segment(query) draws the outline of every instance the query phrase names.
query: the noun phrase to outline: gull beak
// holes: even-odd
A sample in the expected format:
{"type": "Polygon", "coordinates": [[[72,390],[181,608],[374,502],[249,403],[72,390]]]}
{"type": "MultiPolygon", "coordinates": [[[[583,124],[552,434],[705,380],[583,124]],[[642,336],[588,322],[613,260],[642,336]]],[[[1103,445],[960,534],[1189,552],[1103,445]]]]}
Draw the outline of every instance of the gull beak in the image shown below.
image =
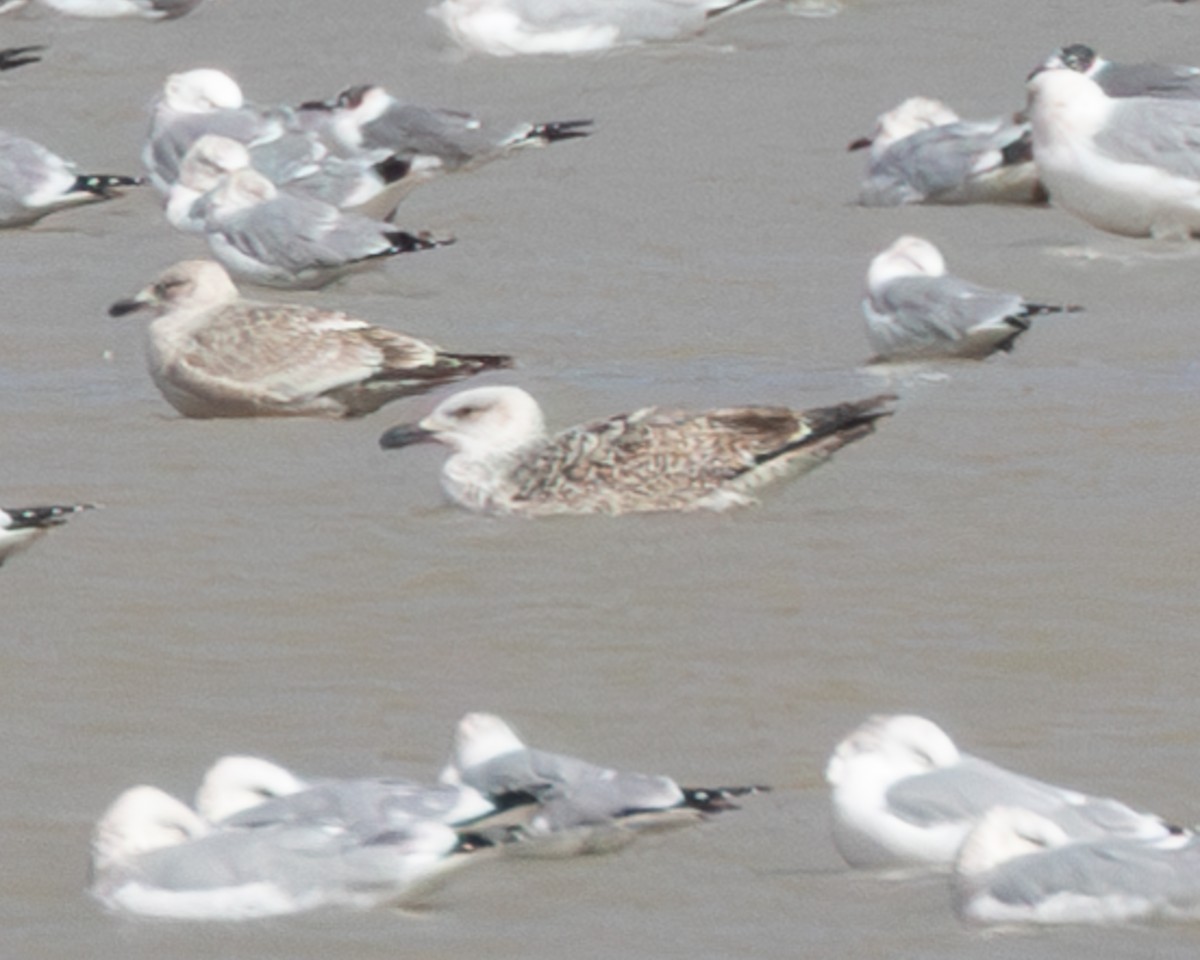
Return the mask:
{"type": "Polygon", "coordinates": [[[873,138],[869,137],[860,137],[849,144],[847,148],[847,152],[851,152],[863,149],[868,148],[873,144],[873,138]]]}
{"type": "Polygon", "coordinates": [[[115,302],[109,307],[108,314],[112,317],[120,317],[138,311],[154,304],[156,299],[150,287],[131,298],[115,302]]]}
{"type": "Polygon", "coordinates": [[[399,424],[386,431],[378,440],[382,449],[395,449],[419,443],[435,441],[436,437],[435,433],[423,427],[419,424],[399,424]]]}

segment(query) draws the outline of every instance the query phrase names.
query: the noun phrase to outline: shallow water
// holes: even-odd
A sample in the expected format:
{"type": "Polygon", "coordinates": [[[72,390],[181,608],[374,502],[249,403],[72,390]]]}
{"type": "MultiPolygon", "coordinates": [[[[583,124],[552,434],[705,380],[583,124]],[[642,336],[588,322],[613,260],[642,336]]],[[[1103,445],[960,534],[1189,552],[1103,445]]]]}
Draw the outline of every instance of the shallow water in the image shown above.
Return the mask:
{"type": "Polygon", "coordinates": [[[1199,821],[1193,620],[1200,523],[1194,481],[1200,336],[1193,303],[1199,252],[1107,237],[1055,210],[972,208],[865,210],[852,205],[863,161],[844,147],[908,94],[942,96],[968,117],[1019,109],[1024,75],[1058,44],[1084,40],[1117,58],[1191,62],[1200,9],[1152,1],[851,0],[837,17],[807,20],[768,5],[731,19],[697,42],[595,58],[494,61],[449,53],[417,0],[355,0],[352,15],[300,0],[212,0],[194,16],[164,25],[70,21],[47,16],[0,19],[2,44],[50,43],[45,63],[2,75],[6,124],[103,173],[135,169],[147,103],[168,72],[205,64],[229,69],[255,100],[297,102],[370,80],[417,100],[518,120],[596,118],[596,135],[428,185],[405,202],[401,224],[457,234],[459,243],[294,299],[333,304],[463,350],[513,352],[521,367],[492,380],[526,385],[557,425],[649,404],[823,403],[896,388],[900,413],[819,471],[737,514],[507,522],[469,516],[443,504],[435,449],[382,453],[376,437],[437,399],[408,400],[358,422],[188,422],[175,417],[145,375],[138,322],[108,319],[105,308],[201,245],[168,229],[147,192],[0,236],[7,333],[0,368],[3,503],[103,502],[7,566],[0,688],[6,776],[0,782],[0,944],[19,957],[488,957],[992,957],[1194,956],[1200,933],[1188,927],[985,936],[957,924],[942,880],[891,884],[844,869],[829,839],[822,767],[834,743],[870,712],[905,710],[931,715],[968,749],[1039,777],[1124,799],[1182,822],[1199,821]],[[90,824],[122,788],[146,781],[188,798],[205,766],[223,752],[258,752],[310,774],[435,774],[456,718],[470,708],[501,713],[537,745],[696,783],[772,782],[778,791],[699,828],[653,838],[611,857],[480,866],[457,875],[417,913],[324,914],[248,924],[145,923],[109,916],[85,895],[90,824]],[[903,231],[929,236],[959,274],[1039,299],[1085,304],[1087,313],[1040,322],[1009,358],[890,381],[856,367],[868,352],[858,307],[867,261],[903,231]]]}

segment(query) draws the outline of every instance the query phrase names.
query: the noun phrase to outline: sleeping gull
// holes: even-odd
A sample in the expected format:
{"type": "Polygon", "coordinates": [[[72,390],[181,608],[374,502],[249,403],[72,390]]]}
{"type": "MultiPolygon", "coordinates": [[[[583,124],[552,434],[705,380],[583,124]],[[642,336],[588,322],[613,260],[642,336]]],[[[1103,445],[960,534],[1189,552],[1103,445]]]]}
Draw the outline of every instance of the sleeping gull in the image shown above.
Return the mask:
{"type": "Polygon", "coordinates": [[[381,447],[394,448],[426,441],[437,441],[453,449],[442,470],[442,485],[451,499],[466,508],[484,512],[533,516],[568,513],[617,514],[640,511],[722,509],[755,503],[750,494],[767,483],[814,469],[840,448],[871,433],[875,419],[891,414],[891,395],[805,411],[776,407],[749,407],[690,412],[651,407],[573,427],[550,437],[545,431],[543,416],[535,399],[515,386],[472,388],[449,397],[418,424],[398,425],[381,436],[381,447]]]}
{"type": "Polygon", "coordinates": [[[876,351],[874,362],[942,357],[981,359],[997,351],[1011,351],[1016,338],[1030,328],[1033,316],[1078,311],[1079,307],[1028,303],[1019,294],[990,290],[946,273],[944,258],[932,243],[916,236],[903,236],[872,260],[867,275],[867,295],[862,302],[869,340],[876,351]]]}
{"type": "Polygon", "coordinates": [[[489,816],[498,810],[494,804],[470,787],[445,784],[428,785],[401,778],[372,778],[305,780],[274,763],[258,757],[232,755],[220,758],[207,772],[196,797],[196,809],[202,816],[224,828],[257,828],[278,823],[325,823],[360,832],[376,833],[417,820],[431,820],[451,826],[461,826],[489,816]]]}
{"type": "Polygon", "coordinates": [[[850,151],[870,147],[868,175],[860,190],[860,203],[867,206],[894,206],[919,203],[955,204],[993,202],[1031,203],[1044,201],[1033,164],[1028,124],[1017,124],[1004,120],[964,121],[943,102],[923,97],[912,97],[879,117],[872,135],[851,142],[850,151]]]}
{"type": "Polygon", "coordinates": [[[466,49],[498,57],[532,54],[563,54],[596,52],[622,45],[676,39],[701,33],[711,18],[757,4],[763,0],[443,0],[428,12],[443,24],[453,40],[466,49]]]}
{"type": "Polygon", "coordinates": [[[341,210],[314,197],[280,188],[253,169],[240,169],[229,174],[204,197],[205,235],[214,257],[236,276],[261,285],[293,289],[319,288],[362,266],[401,254],[431,249],[453,243],[453,238],[437,240],[426,233],[412,234],[383,221],[341,210]]]}
{"type": "Polygon", "coordinates": [[[833,837],[839,851],[850,866],[870,869],[950,868],[966,835],[990,808],[1015,805],[1051,818],[1071,838],[1124,837],[1159,839],[1180,832],[1153,815],[1140,813],[1115,800],[1090,796],[1017,774],[960,751],[940,727],[925,718],[910,715],[874,716],[838,744],[826,768],[826,778],[832,787],[833,837]]]}
{"type": "Polygon", "coordinates": [[[461,719],[455,730],[451,759],[439,777],[444,784],[474,788],[502,809],[533,801],[529,819],[510,838],[526,840],[537,839],[540,851],[569,854],[607,849],[632,841],[637,831],[680,825],[702,819],[706,814],[736,809],[731,799],[764,791],[767,787],[682,788],[670,777],[620,771],[571,757],[528,747],[505,721],[489,713],[469,713],[461,719]]]}
{"type": "Polygon", "coordinates": [[[1125,64],[1109,61],[1098,55],[1094,49],[1084,44],[1071,44],[1058,49],[1042,64],[1041,69],[1068,68],[1090,77],[1111,97],[1145,96],[1176,99],[1200,99],[1200,68],[1189,66],[1149,63],[1125,64]]]}
{"type": "Polygon", "coordinates": [[[38,62],[42,59],[38,54],[46,48],[41,45],[31,45],[19,47],[0,49],[0,71],[12,69],[21,66],[38,62]]]}
{"type": "Polygon", "coordinates": [[[95,504],[74,504],[0,509],[0,566],[12,555],[27,548],[35,540],[46,534],[53,527],[64,524],[70,515],[83,510],[94,508],[95,504]]]}
{"type": "Polygon", "coordinates": [[[35,222],[49,214],[62,209],[107,200],[119,195],[113,188],[138,185],[142,182],[138,178],[119,175],[77,174],[72,164],[34,141],[0,129],[0,227],[22,226],[35,222]]]}
{"type": "Polygon", "coordinates": [[[370,413],[389,401],[464,378],[484,370],[511,366],[509,356],[446,353],[425,342],[337,311],[313,306],[273,304],[241,299],[226,271],[216,262],[199,260],[181,262],[171,267],[135,297],[115,303],[109,310],[114,317],[148,309],[155,316],[148,330],[147,357],[151,375],[164,397],[181,413],[190,417],[293,416],[353,417],[370,413]]]}
{"type": "Polygon", "coordinates": [[[92,894],[110,908],[148,916],[228,920],[289,914],[326,906],[367,907],[401,902],[433,877],[467,860],[463,853],[475,848],[477,840],[463,841],[450,826],[418,819],[368,838],[326,823],[276,824],[252,830],[216,830],[183,803],[153,787],[139,786],[124,792],[108,809],[94,829],[92,851],[92,894]]]}
{"type": "Polygon", "coordinates": [[[955,908],[964,920],[981,924],[1105,924],[1149,920],[1200,920],[1200,838],[1191,833],[1148,839],[1124,837],[1073,838],[1055,822],[1024,808],[997,807],[988,813],[965,839],[955,865],[953,892],[955,908]]]}
{"type": "Polygon", "coordinates": [[[1179,239],[1200,233],[1200,101],[1151,97],[1109,97],[1093,79],[1069,68],[1048,68],[1033,73],[1028,84],[1034,149],[1039,175],[1054,204],[1101,229],[1124,235],[1179,239]]]}
{"type": "Polygon", "coordinates": [[[413,184],[439,173],[472,168],[525,147],[538,146],[588,136],[589,119],[503,126],[487,123],[467,113],[406,103],[396,99],[381,86],[361,85],[344,90],[333,102],[304,104],[301,109],[327,113],[317,130],[344,155],[357,156],[366,151],[410,164],[409,181],[413,184]]]}

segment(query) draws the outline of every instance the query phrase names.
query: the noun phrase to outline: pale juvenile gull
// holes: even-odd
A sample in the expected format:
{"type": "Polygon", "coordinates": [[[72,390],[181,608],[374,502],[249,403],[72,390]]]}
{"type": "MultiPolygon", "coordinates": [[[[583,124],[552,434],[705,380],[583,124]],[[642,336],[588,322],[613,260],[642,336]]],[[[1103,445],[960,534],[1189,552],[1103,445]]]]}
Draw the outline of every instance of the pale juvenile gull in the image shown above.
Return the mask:
{"type": "Polygon", "coordinates": [[[428,12],[444,26],[453,40],[466,49],[499,57],[536,54],[565,54],[596,52],[623,45],[677,39],[700,34],[713,17],[755,5],[763,0],[443,0],[428,12]]]}
{"type": "Polygon", "coordinates": [[[399,254],[431,249],[453,243],[453,238],[435,240],[428,233],[412,234],[386,222],[342,210],[317,198],[280,188],[253,169],[241,169],[229,174],[205,196],[205,236],[213,255],[236,277],[267,286],[294,289],[320,288],[353,270],[399,254]]]}
{"type": "Polygon", "coordinates": [[[494,814],[498,807],[471,787],[446,784],[429,785],[402,778],[304,779],[270,761],[258,757],[233,755],[220,758],[206,773],[195,798],[196,810],[206,819],[224,828],[259,828],[280,823],[296,824],[321,823],[371,835],[418,820],[431,820],[451,826],[463,826],[494,814]]]}
{"type": "Polygon", "coordinates": [[[1001,119],[985,121],[964,121],[943,102],[923,97],[912,97],[879,117],[872,135],[851,142],[849,150],[870,148],[868,174],[860,189],[860,203],[867,206],[893,206],[921,203],[959,204],[993,202],[1031,203],[1044,201],[1032,158],[1030,127],[1001,119]]]}
{"type": "Polygon", "coordinates": [[[201,68],[169,75],[162,91],[152,104],[150,125],[142,153],[143,164],[156,188],[165,195],[178,178],[180,163],[194,142],[206,134],[216,134],[233,139],[247,146],[258,145],[279,139],[288,131],[290,120],[286,111],[261,109],[246,103],[240,87],[230,76],[216,69],[201,68]]]}
{"type": "Polygon", "coordinates": [[[1179,239],[1200,233],[1200,100],[1148,97],[1110,98],[1094,80],[1067,67],[1035,71],[1028,84],[1035,159],[1041,179],[1054,204],[1103,230],[1124,235],[1179,239]]]}
{"type": "Polygon", "coordinates": [[[449,397],[418,424],[398,425],[384,434],[379,443],[387,449],[433,440],[452,448],[442,472],[443,488],[453,501],[473,511],[532,516],[569,513],[621,513],[669,510],[720,510],[754,503],[751,493],[773,481],[806,472],[826,461],[838,449],[873,432],[875,420],[892,412],[890,395],[804,411],[780,407],[745,407],[692,412],[651,407],[573,427],[554,435],[546,434],[542,412],[533,397],[515,386],[470,389],[449,397]]]}
{"type": "Polygon", "coordinates": [[[275,304],[242,299],[226,271],[213,261],[195,260],[176,263],[133,298],[116,302],[109,311],[114,317],[145,310],[155,316],[148,328],[147,359],[151,377],[169,403],[188,417],[301,416],[346,417],[366,415],[395,398],[417,394],[486,370],[511,366],[508,356],[447,353],[431,344],[337,311],[314,306],[275,304]]]}
{"type": "Polygon", "coordinates": [[[1020,775],[958,750],[947,734],[930,720],[912,715],[873,716],[836,746],[826,768],[826,778],[832,788],[833,837],[840,854],[853,868],[888,869],[950,869],[966,835],[991,808],[1015,805],[1047,817],[1072,838],[1126,837],[1152,839],[1169,837],[1180,832],[1153,815],[1138,812],[1115,800],[1090,796],[1020,775]]]}
{"type": "Polygon", "coordinates": [[[1094,49],[1084,44],[1071,44],[1058,49],[1042,64],[1041,69],[1068,68],[1090,77],[1111,97],[1149,96],[1162,98],[1195,99],[1200,98],[1200,67],[1147,63],[1128,64],[1112,62],[1098,55],[1094,49]]]}
{"type": "Polygon", "coordinates": [[[964,920],[981,924],[1111,924],[1153,920],[1200,920],[1200,838],[1191,833],[1148,839],[1121,837],[1074,839],[1055,822],[1023,808],[998,807],[987,814],[965,840],[955,866],[953,893],[955,909],[964,920]]]}
{"type": "Polygon", "coordinates": [[[615,848],[633,839],[638,832],[692,823],[708,814],[737,809],[732,799],[769,790],[761,786],[706,788],[682,788],[670,777],[614,770],[568,756],[528,747],[505,721],[489,713],[469,713],[460,720],[454,734],[451,758],[439,777],[444,784],[475,788],[500,808],[512,808],[531,802],[528,819],[517,830],[508,832],[504,838],[538,842],[540,852],[571,854],[615,848]]]}
{"type": "Polygon", "coordinates": [[[997,351],[1011,351],[1016,338],[1030,328],[1032,318],[1040,315],[1080,311],[1079,307],[1026,302],[1019,294],[992,290],[948,274],[942,254],[931,242],[908,234],[901,237],[872,260],[867,275],[867,295],[862,302],[869,340],[876,354],[873,362],[951,357],[979,360],[997,351]]]}
{"type": "Polygon", "coordinates": [[[44,535],[53,527],[64,524],[69,516],[80,511],[94,508],[94,504],[76,504],[12,508],[0,508],[0,566],[11,556],[27,548],[37,539],[44,535]]]}
{"type": "Polygon", "coordinates": [[[0,228],[28,225],[52,213],[66,208],[108,200],[120,195],[114,188],[139,185],[142,181],[135,177],[120,175],[78,174],[71,163],[36,142],[0,129],[0,228]]]}
{"type": "Polygon", "coordinates": [[[278,824],[251,830],[216,830],[183,803],[152,787],[138,786],[123,793],[100,819],[93,834],[91,891],[106,907],[142,915],[186,919],[241,919],[288,914],[329,906],[364,908],[401,902],[425,886],[432,878],[463,862],[476,841],[463,841],[453,829],[437,822],[417,820],[369,838],[326,824],[278,824]]]}
{"type": "Polygon", "coordinates": [[[30,45],[28,46],[0,49],[0,71],[12,69],[25,65],[40,62],[41,58],[40,53],[46,48],[41,45],[30,45]]]}
{"type": "Polygon", "coordinates": [[[308,112],[310,124],[344,156],[358,157],[365,152],[374,161],[383,155],[407,164],[405,189],[440,173],[474,168],[522,148],[539,146],[589,136],[590,119],[505,125],[486,122],[467,113],[417,105],[398,100],[378,85],[361,85],[346,89],[333,102],[304,104],[300,109],[308,112]]]}
{"type": "Polygon", "coordinates": [[[85,18],[115,18],[134,17],[153,20],[173,19],[184,16],[201,4],[204,0],[39,0],[43,5],[64,15],[85,18]]]}

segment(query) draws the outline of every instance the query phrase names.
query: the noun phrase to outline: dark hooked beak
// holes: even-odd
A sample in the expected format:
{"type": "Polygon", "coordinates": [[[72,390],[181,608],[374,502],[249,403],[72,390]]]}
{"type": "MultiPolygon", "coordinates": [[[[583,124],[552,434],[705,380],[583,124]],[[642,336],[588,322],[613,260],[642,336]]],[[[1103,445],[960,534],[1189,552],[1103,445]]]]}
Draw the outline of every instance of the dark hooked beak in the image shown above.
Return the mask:
{"type": "Polygon", "coordinates": [[[129,299],[121,300],[116,302],[111,305],[108,311],[109,316],[114,317],[121,317],[144,308],[148,305],[147,301],[136,297],[129,299]]]}
{"type": "Polygon", "coordinates": [[[399,424],[386,431],[379,439],[380,446],[384,449],[393,449],[434,440],[435,434],[431,431],[427,430],[416,424],[399,424]]]}

